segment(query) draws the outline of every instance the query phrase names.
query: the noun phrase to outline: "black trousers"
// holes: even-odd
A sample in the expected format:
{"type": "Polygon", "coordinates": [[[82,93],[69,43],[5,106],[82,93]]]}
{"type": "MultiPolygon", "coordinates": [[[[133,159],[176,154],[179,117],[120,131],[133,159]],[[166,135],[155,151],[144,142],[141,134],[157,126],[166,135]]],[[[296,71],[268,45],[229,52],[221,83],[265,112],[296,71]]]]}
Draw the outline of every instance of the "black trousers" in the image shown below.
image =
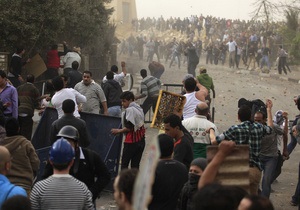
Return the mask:
{"type": "Polygon", "coordinates": [[[131,164],[131,168],[135,168],[139,169],[140,163],[145,146],[145,136],[141,141],[134,143],[124,143],[123,152],[122,157],[121,170],[127,168],[128,168],[130,162],[131,164]]]}
{"type": "Polygon", "coordinates": [[[20,135],[24,136],[27,139],[31,141],[32,132],[33,124],[32,116],[28,116],[24,117],[19,116],[18,119],[20,127],[20,135]]]}
{"type": "Polygon", "coordinates": [[[152,105],[152,110],[154,114],[154,112],[156,107],[157,99],[158,101],[158,96],[149,97],[151,96],[147,97],[141,106],[141,107],[143,110],[145,116],[146,114],[149,110],[151,107],[152,105]]]}

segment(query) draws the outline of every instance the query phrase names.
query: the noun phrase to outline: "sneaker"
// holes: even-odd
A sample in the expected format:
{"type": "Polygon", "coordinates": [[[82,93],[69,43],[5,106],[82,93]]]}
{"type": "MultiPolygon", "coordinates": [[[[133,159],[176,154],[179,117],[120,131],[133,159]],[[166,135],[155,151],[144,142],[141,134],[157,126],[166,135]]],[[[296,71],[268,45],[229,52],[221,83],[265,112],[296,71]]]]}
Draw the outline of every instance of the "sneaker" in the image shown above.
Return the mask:
{"type": "Polygon", "coordinates": [[[290,205],[293,206],[298,206],[298,204],[293,201],[290,201],[290,205]]]}

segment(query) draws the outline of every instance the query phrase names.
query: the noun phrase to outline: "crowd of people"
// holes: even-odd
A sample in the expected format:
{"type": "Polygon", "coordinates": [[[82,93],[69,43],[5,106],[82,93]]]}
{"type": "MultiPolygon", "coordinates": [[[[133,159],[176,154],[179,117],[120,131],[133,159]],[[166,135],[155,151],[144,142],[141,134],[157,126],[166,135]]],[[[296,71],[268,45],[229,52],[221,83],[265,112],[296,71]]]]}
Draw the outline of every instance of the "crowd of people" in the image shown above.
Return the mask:
{"type": "MultiPolygon", "coordinates": [[[[224,65],[227,57],[229,67],[238,68],[240,58],[247,68],[255,68],[256,63],[262,69],[265,64],[269,70],[275,59],[274,53],[278,55],[278,68],[279,74],[289,68],[286,61],[287,53],[279,43],[280,39],[275,30],[278,23],[273,23],[267,30],[262,22],[234,21],[202,16],[182,19],[177,18],[163,19],[140,19],[132,22],[137,31],[154,29],[158,31],[175,30],[186,36],[186,40],[171,36],[170,41],[161,39],[153,33],[149,36],[140,35],[136,38],[132,35],[120,43],[120,53],[128,53],[130,57],[136,51],[140,59],[144,59],[144,50],[147,51],[148,70],[140,69],[141,82],[139,94],[122,90],[123,80],[127,73],[126,62],[121,62],[121,73],[117,65],[113,65],[99,85],[93,78],[92,72],[86,70],[82,73],[78,70],[81,63],[80,48],[76,47],[63,53],[63,60],[57,49],[57,45],[53,45],[47,56],[47,68],[46,75],[49,79],[46,84],[47,94],[42,97],[34,84],[34,75],[27,75],[25,84],[21,74],[23,64],[22,56],[25,52],[24,47],[19,47],[11,60],[9,74],[0,69],[0,192],[0,209],[18,209],[12,205],[19,202],[28,209],[59,209],[63,206],[67,209],[95,209],[95,201],[111,179],[110,173],[98,153],[86,148],[91,144],[85,121],[80,118],[80,112],[120,117],[122,122],[122,128],[111,128],[111,134],[116,135],[123,134],[124,138],[120,173],[114,181],[114,198],[120,209],[132,210],[132,193],[146,144],[145,114],[156,107],[162,83],[160,79],[165,70],[160,61],[170,59],[169,68],[175,63],[181,68],[181,55],[184,55],[183,63],[187,61],[188,73],[183,80],[185,102],[182,110],[163,117],[164,133],[157,137],[160,150],[160,158],[156,167],[152,189],[152,198],[148,205],[148,210],[168,209],[172,210],[199,209],[238,209],[243,210],[258,209],[275,209],[269,199],[271,192],[271,185],[280,174],[284,160],[288,159],[300,137],[300,126],[299,115],[294,121],[290,143],[288,145],[288,113],[284,110],[278,110],[273,117],[272,111],[273,103],[269,98],[258,107],[256,102],[252,102],[245,99],[239,101],[238,119],[240,123],[232,126],[222,133],[218,132],[218,126],[211,121],[210,110],[210,90],[214,90],[213,79],[209,76],[206,68],[201,68],[198,75],[196,70],[201,54],[206,52],[206,63],[218,65],[219,60],[224,65]],[[34,178],[39,168],[40,162],[31,141],[33,123],[32,119],[35,109],[41,109],[41,114],[44,107],[52,107],[57,110],[58,118],[50,127],[50,135],[51,147],[46,167],[41,181],[34,183],[34,178]],[[238,145],[249,145],[249,192],[237,186],[224,186],[214,182],[220,166],[238,145]],[[208,145],[219,145],[218,151],[208,165],[207,161],[207,149],[208,145]],[[140,106],[136,101],[142,98],[146,98],[140,106]],[[153,61],[155,54],[158,62],[153,61]],[[205,31],[203,39],[201,31],[205,31]]],[[[299,206],[299,182],[290,204],[299,206]]],[[[295,102],[300,111],[300,97],[296,97],[295,102]]]]}
{"type": "MultiPolygon", "coordinates": [[[[110,173],[98,154],[86,148],[90,143],[85,121],[80,118],[80,111],[85,112],[122,117],[122,128],[110,128],[113,135],[124,134],[125,138],[121,161],[121,173],[115,180],[115,199],[120,208],[131,209],[133,184],[138,172],[146,144],[145,113],[156,106],[161,85],[160,77],[164,71],[164,65],[153,61],[148,65],[149,71],[141,69],[141,93],[135,95],[129,91],[122,92],[122,79],[127,73],[125,62],[121,62],[122,72],[118,73],[118,67],[114,64],[104,78],[101,85],[92,80],[92,72],[84,71],[81,75],[81,81],[75,83],[70,72],[77,71],[78,61],[73,61],[72,66],[67,75],[54,76],[47,84],[50,95],[40,97],[38,92],[30,91],[33,95],[23,94],[17,95],[20,102],[16,114],[3,112],[2,137],[0,141],[1,171],[3,183],[0,188],[8,193],[0,199],[4,206],[17,195],[30,197],[31,209],[58,209],[62,206],[70,206],[74,208],[95,209],[95,201],[101,192],[110,181],[110,173]],[[45,99],[47,106],[51,106],[57,110],[58,118],[51,126],[50,138],[52,146],[42,180],[33,185],[33,181],[39,165],[39,160],[28,136],[29,127],[23,126],[24,134],[18,131],[24,120],[19,117],[27,117],[32,120],[32,113],[41,98],[45,99]],[[22,102],[32,109],[26,116],[22,115],[22,102]],[[135,100],[145,98],[143,104],[139,105],[135,100]],[[24,173],[24,164],[28,165],[27,173],[24,173]],[[21,146],[25,152],[14,149],[21,146]],[[19,168],[23,168],[22,174],[19,168]]],[[[152,189],[152,199],[147,209],[217,209],[219,205],[224,209],[251,209],[253,205],[258,209],[274,209],[269,199],[271,192],[271,185],[280,174],[283,161],[288,158],[296,144],[300,131],[296,118],[293,128],[294,132],[292,142],[287,146],[288,132],[288,113],[279,109],[273,117],[272,112],[273,103],[269,99],[255,112],[246,99],[240,100],[239,105],[238,118],[241,122],[220,134],[216,125],[210,121],[210,99],[209,90],[214,90],[213,80],[208,74],[207,69],[202,67],[197,77],[188,73],[183,79],[184,95],[186,99],[182,112],[175,112],[163,119],[165,133],[158,136],[161,155],[155,173],[152,189]],[[214,183],[218,168],[236,145],[249,145],[249,192],[237,187],[229,187],[214,183]],[[210,163],[207,165],[206,146],[219,144],[219,150],[210,163]],[[219,197],[219,202],[208,202],[208,197],[219,197]]],[[[0,77],[4,85],[3,90],[10,89],[18,92],[25,85],[33,86],[34,76],[28,75],[26,84],[22,84],[16,89],[10,84],[4,71],[0,71],[0,77]]],[[[10,100],[7,95],[0,95],[4,107],[11,107],[10,100]]],[[[291,202],[292,205],[298,205],[298,186],[291,202]]],[[[300,104],[300,98],[296,98],[296,105],[300,104]]]]}
{"type": "Polygon", "coordinates": [[[266,23],[262,21],[257,21],[253,20],[249,21],[233,20],[200,15],[188,17],[183,19],[172,17],[166,20],[162,17],[157,19],[153,18],[141,19],[132,21],[136,36],[132,34],[120,42],[120,54],[127,54],[131,56],[136,51],[140,59],[146,58],[146,60],[151,62],[155,54],[159,63],[164,58],[166,64],[170,58],[169,68],[176,61],[179,69],[183,63],[188,62],[188,73],[195,74],[193,66],[199,62],[199,58],[203,53],[206,57],[206,64],[223,65],[228,62],[229,67],[238,69],[243,67],[239,64],[242,62],[245,68],[252,70],[258,68],[264,72],[270,71],[272,66],[278,69],[278,73],[282,75],[282,69],[285,75],[290,68],[287,63],[288,52],[283,48],[283,40],[277,28],[283,24],[279,22],[266,23]]]}

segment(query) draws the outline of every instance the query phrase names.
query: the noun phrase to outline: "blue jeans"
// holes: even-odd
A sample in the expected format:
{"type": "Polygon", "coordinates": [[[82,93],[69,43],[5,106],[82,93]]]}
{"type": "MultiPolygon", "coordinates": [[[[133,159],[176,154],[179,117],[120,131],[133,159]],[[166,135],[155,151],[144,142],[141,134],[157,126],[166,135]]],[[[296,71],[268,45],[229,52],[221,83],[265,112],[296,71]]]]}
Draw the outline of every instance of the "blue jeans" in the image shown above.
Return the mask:
{"type": "Polygon", "coordinates": [[[269,58],[267,55],[263,55],[261,62],[261,67],[262,69],[265,63],[268,67],[268,69],[270,69],[270,65],[269,58]]]}
{"type": "Polygon", "coordinates": [[[278,156],[273,157],[263,156],[265,155],[260,155],[259,158],[263,166],[263,173],[262,186],[262,190],[261,195],[266,197],[269,198],[271,191],[271,185],[274,180],[274,175],[277,164],[278,158],[278,156]]]}
{"type": "Polygon", "coordinates": [[[292,202],[296,204],[299,204],[300,196],[300,188],[299,184],[300,186],[299,180],[300,182],[300,163],[299,161],[299,165],[298,178],[297,188],[296,186],[295,194],[292,196],[292,202]]]}
{"type": "Polygon", "coordinates": [[[291,138],[289,139],[291,139],[289,144],[287,146],[288,154],[290,155],[296,146],[297,145],[297,141],[295,137],[291,134],[291,138]]]}
{"type": "Polygon", "coordinates": [[[112,106],[114,107],[110,107],[109,106],[108,111],[109,116],[121,117],[121,106],[112,106]]]}

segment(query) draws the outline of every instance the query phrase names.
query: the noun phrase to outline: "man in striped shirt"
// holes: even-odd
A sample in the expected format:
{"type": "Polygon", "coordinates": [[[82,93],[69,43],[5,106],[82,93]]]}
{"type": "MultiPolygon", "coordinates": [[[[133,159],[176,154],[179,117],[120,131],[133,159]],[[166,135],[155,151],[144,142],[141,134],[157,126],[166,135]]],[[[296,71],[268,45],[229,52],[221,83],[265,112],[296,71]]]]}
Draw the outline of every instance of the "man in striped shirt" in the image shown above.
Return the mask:
{"type": "Polygon", "coordinates": [[[75,153],[73,148],[69,142],[65,138],[61,138],[52,145],[49,155],[49,160],[53,168],[53,175],[46,179],[38,182],[33,187],[30,197],[32,208],[34,210],[43,210],[47,209],[58,210],[64,209],[65,210],[94,210],[95,208],[92,202],[92,194],[84,183],[69,175],[69,171],[74,162],[75,153]]]}
{"type": "Polygon", "coordinates": [[[141,106],[143,110],[144,114],[146,114],[152,106],[153,112],[154,112],[156,105],[159,93],[161,86],[161,81],[158,79],[152,76],[147,76],[147,71],[146,69],[142,69],[140,72],[140,76],[141,75],[143,79],[141,83],[141,93],[139,96],[135,96],[135,100],[147,97],[141,106]]]}

